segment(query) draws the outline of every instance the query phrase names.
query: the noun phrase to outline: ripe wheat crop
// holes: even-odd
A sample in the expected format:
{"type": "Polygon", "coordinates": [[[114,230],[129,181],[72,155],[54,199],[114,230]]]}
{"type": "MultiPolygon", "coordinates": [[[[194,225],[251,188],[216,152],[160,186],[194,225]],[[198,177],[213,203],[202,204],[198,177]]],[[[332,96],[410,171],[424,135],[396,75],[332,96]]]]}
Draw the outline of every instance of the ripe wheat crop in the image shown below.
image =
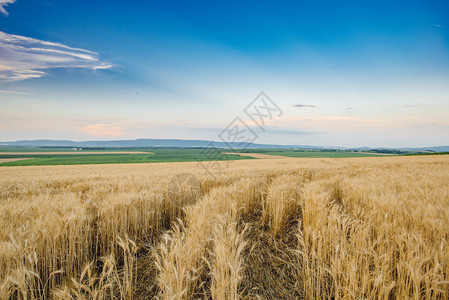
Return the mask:
{"type": "Polygon", "coordinates": [[[219,176],[213,178],[195,163],[20,167],[0,167],[0,299],[262,299],[449,299],[449,156],[388,157],[319,159],[300,158],[235,161],[219,176]],[[174,178],[181,181],[174,190],[170,188],[174,178]]]}

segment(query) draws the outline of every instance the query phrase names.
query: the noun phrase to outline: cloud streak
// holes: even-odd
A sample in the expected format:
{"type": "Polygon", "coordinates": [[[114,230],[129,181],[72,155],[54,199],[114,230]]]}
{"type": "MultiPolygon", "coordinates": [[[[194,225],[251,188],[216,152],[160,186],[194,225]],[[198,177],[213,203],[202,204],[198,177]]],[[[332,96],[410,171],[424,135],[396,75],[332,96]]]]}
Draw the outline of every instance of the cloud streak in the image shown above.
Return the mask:
{"type": "Polygon", "coordinates": [[[314,108],[316,107],[315,105],[305,104],[295,104],[291,106],[301,108],[308,107],[314,108]]]}
{"type": "Polygon", "coordinates": [[[0,0],[0,13],[5,14],[3,15],[8,16],[9,14],[5,7],[9,5],[10,4],[14,3],[17,0],[0,0]]]}
{"type": "Polygon", "coordinates": [[[15,81],[41,77],[47,74],[44,70],[55,68],[86,68],[94,70],[111,68],[113,65],[100,61],[97,53],[87,50],[67,46],[60,43],[51,42],[17,35],[13,35],[0,31],[0,80],[5,81],[15,81]]]}
{"type": "Polygon", "coordinates": [[[22,95],[29,95],[27,96],[31,95],[30,93],[17,91],[4,90],[0,90],[0,94],[7,94],[22,95]]]}

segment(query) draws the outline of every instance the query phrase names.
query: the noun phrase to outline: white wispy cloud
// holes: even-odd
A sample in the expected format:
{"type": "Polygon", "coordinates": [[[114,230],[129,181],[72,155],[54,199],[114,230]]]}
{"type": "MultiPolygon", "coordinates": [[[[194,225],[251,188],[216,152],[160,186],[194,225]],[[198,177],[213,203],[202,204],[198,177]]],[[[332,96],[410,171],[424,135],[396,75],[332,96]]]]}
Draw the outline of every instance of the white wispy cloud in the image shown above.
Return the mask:
{"type": "Polygon", "coordinates": [[[93,70],[110,68],[113,65],[100,61],[97,53],[87,50],[67,46],[60,43],[51,42],[17,35],[10,34],[0,31],[0,80],[7,81],[14,81],[41,77],[46,74],[45,70],[53,68],[88,68],[93,70]]]}
{"type": "Polygon", "coordinates": [[[10,94],[25,95],[31,95],[30,93],[18,91],[4,90],[0,90],[0,94],[10,94]]]}
{"type": "Polygon", "coordinates": [[[14,3],[17,0],[0,0],[0,12],[4,14],[6,16],[10,15],[9,14],[6,10],[6,8],[4,8],[10,4],[14,3]]]}

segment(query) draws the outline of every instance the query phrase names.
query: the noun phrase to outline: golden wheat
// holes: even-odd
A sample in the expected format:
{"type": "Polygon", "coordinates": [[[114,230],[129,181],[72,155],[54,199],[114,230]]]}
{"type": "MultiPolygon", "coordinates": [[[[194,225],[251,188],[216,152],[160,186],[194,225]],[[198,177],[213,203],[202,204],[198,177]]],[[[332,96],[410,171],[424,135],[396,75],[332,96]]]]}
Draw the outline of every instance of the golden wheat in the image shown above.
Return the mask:
{"type": "Polygon", "coordinates": [[[383,157],[340,159],[265,159],[231,162],[222,174],[212,177],[195,163],[22,167],[0,167],[0,298],[5,299],[193,299],[201,298],[230,299],[449,299],[449,156],[417,156],[413,157],[383,157]]]}

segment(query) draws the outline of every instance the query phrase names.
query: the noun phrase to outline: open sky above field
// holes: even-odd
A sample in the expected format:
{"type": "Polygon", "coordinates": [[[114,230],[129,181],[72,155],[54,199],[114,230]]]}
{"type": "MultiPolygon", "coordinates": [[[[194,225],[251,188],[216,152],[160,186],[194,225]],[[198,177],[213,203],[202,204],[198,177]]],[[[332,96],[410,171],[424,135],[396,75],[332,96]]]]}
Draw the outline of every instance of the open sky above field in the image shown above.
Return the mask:
{"type": "Polygon", "coordinates": [[[263,90],[283,111],[283,115],[267,122],[266,132],[254,127],[259,137],[256,143],[389,147],[435,146],[449,144],[449,1],[198,1],[136,1],[0,0],[0,141],[31,139],[103,140],[145,138],[174,138],[219,140],[218,134],[238,115],[250,125],[242,110],[263,90]]]}

